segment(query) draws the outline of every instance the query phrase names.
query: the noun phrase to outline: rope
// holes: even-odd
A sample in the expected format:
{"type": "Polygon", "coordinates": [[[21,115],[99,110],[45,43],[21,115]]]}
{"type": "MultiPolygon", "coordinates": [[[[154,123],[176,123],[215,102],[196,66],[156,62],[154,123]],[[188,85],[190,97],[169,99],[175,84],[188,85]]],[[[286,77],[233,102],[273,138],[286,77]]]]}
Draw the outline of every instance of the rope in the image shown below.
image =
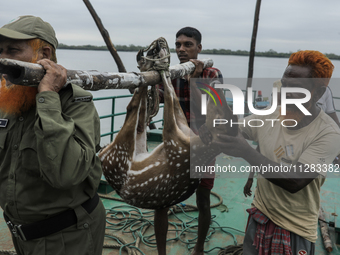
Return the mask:
{"type": "MultiPolygon", "coordinates": [[[[154,226],[154,210],[147,210],[138,208],[127,204],[123,204],[107,209],[107,225],[105,236],[113,240],[116,244],[104,244],[104,248],[108,248],[119,249],[119,254],[121,255],[123,250],[127,251],[129,255],[145,255],[139,248],[141,243],[148,247],[157,248],[154,233],[146,235],[146,233],[150,226],[154,226]],[[134,241],[128,242],[122,239],[122,236],[127,236],[134,241]]],[[[188,214],[188,212],[198,211],[197,206],[189,204],[180,203],[169,208],[168,215],[174,217],[174,220],[169,220],[169,232],[175,233],[175,237],[167,239],[167,242],[172,241],[179,241],[187,245],[187,249],[190,250],[194,248],[197,239],[198,217],[194,217],[188,214]],[[189,239],[185,236],[194,236],[193,238],[189,239]]],[[[209,242],[215,232],[219,230],[229,235],[233,238],[234,246],[237,246],[237,241],[234,234],[225,229],[229,229],[244,234],[244,232],[233,228],[222,226],[215,220],[216,216],[212,215],[211,225],[208,234],[206,238],[206,242],[209,242]]],[[[217,207],[223,203],[222,197],[218,194],[211,191],[211,195],[215,196],[218,200],[218,202],[212,205],[211,208],[217,207]]],[[[98,196],[107,199],[124,202],[121,198],[114,198],[110,196],[100,195],[98,196]]],[[[223,251],[228,248],[230,251],[231,247],[217,247],[203,252],[210,252],[213,250],[218,249],[223,251]]],[[[227,255],[240,255],[243,253],[224,253],[227,255]]]]}
{"type": "Polygon", "coordinates": [[[240,245],[234,245],[236,246],[230,245],[225,248],[225,249],[218,252],[218,255],[243,255],[243,246],[242,244],[240,245]]]}
{"type": "Polygon", "coordinates": [[[146,56],[141,56],[144,60],[154,62],[153,66],[152,67],[148,69],[148,71],[152,70],[161,71],[169,71],[170,59],[171,54],[170,53],[170,48],[169,48],[166,40],[162,37],[160,37],[152,42],[148,47],[142,50],[142,52],[148,52],[146,56]],[[159,55],[160,51],[162,51],[162,49],[165,55],[161,57],[159,55]],[[166,59],[168,59],[168,61],[163,61],[165,62],[161,61],[166,59]],[[154,50],[159,49],[156,51],[154,50]]]}

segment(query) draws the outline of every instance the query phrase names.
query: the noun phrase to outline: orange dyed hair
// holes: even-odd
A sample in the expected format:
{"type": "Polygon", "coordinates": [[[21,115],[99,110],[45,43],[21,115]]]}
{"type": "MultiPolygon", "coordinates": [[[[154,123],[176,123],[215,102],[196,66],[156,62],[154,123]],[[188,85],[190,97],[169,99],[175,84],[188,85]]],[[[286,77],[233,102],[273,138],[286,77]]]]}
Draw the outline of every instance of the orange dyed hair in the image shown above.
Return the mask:
{"type": "Polygon", "coordinates": [[[334,66],[330,60],[325,55],[318,51],[304,50],[306,51],[299,51],[292,54],[291,55],[288,62],[288,65],[291,65],[306,66],[311,68],[311,78],[324,78],[320,85],[327,86],[332,75],[333,70],[334,66]]]}
{"type": "Polygon", "coordinates": [[[31,39],[27,41],[27,43],[33,50],[35,55],[33,56],[32,61],[34,63],[36,62],[38,58],[38,54],[42,49],[42,48],[46,46],[50,48],[51,50],[51,61],[57,63],[56,51],[52,45],[43,40],[37,38],[35,39],[31,39]]]}

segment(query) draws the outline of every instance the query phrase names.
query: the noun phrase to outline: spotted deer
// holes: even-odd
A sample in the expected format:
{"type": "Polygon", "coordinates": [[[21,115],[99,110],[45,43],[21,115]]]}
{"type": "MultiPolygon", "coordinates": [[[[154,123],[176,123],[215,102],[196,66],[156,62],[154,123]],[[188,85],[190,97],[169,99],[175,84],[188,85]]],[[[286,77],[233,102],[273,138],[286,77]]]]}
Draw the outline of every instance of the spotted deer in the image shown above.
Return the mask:
{"type": "MultiPolygon", "coordinates": [[[[103,149],[99,155],[102,162],[103,173],[106,179],[126,203],[142,208],[157,209],[165,208],[180,202],[191,196],[199,184],[199,179],[190,179],[190,163],[200,165],[206,165],[222,151],[211,145],[204,145],[198,136],[193,133],[189,127],[171,82],[169,73],[167,68],[170,62],[169,49],[164,38],[160,38],[151,43],[146,57],[143,56],[143,51],[138,52],[137,61],[141,71],[158,70],[161,76],[164,87],[164,115],[163,142],[156,147],[151,153],[147,153],[146,136],[146,128],[149,121],[147,99],[147,87],[141,87],[136,90],[127,108],[127,114],[124,124],[112,143],[103,149]],[[192,151],[190,160],[190,143],[192,151]]],[[[208,102],[208,118],[231,118],[232,113],[228,107],[223,92],[219,91],[220,96],[224,103],[223,107],[215,107],[214,102],[208,102]]],[[[237,129],[231,130],[223,126],[219,132],[236,135],[237,129]]],[[[211,124],[206,124],[214,135],[214,129],[211,124]]]]}

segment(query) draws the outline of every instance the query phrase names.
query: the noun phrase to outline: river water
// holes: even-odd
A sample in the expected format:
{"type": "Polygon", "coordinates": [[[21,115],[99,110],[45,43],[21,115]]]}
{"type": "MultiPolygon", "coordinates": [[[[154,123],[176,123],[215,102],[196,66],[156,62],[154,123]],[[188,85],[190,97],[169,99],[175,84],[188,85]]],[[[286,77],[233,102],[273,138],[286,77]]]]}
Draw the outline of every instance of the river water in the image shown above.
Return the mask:
{"type": "MultiPolygon", "coordinates": [[[[58,63],[68,69],[79,70],[96,70],[102,72],[118,72],[117,67],[112,57],[108,51],[63,50],[57,50],[58,63]]],[[[257,78],[253,82],[253,90],[263,90],[263,97],[270,97],[271,87],[268,90],[268,84],[272,84],[272,82],[281,78],[288,62],[288,58],[277,58],[255,57],[253,78],[257,78]]],[[[218,55],[212,55],[200,54],[199,59],[211,58],[214,62],[214,66],[221,70],[224,78],[231,79],[246,79],[248,72],[248,64],[249,58],[244,56],[218,55]]],[[[333,65],[335,66],[330,85],[334,97],[340,97],[340,60],[332,60],[333,65]]],[[[118,52],[123,62],[125,67],[128,72],[139,72],[137,67],[136,56],[137,52],[118,52]]],[[[99,97],[130,94],[128,90],[105,90],[100,91],[92,91],[93,97],[99,97]]],[[[96,101],[95,104],[100,115],[106,115],[111,113],[111,103],[106,101],[96,101]]],[[[129,99],[120,99],[116,103],[115,111],[120,112],[125,111],[129,99]]],[[[110,126],[110,120],[101,120],[102,132],[109,132],[110,126]]],[[[124,116],[118,116],[115,120],[115,130],[120,128],[124,120],[124,116]]],[[[171,66],[179,63],[175,53],[171,53],[171,66]]],[[[336,109],[340,109],[340,100],[335,100],[336,109]]],[[[158,120],[162,115],[162,110],[157,117],[153,119],[158,120]]],[[[246,80],[243,81],[244,86],[240,89],[246,88],[246,80]]],[[[102,143],[107,143],[108,139],[104,138],[102,143]]],[[[340,118],[339,112],[338,117],[340,118]]]]}

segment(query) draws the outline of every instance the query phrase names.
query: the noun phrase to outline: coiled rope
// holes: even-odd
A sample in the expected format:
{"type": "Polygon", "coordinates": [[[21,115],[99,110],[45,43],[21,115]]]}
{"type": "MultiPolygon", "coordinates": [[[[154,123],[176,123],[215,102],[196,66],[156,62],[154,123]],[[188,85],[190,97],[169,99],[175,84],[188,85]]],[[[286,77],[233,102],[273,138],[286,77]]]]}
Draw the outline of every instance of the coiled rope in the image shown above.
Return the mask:
{"type": "MultiPolygon", "coordinates": [[[[124,250],[130,255],[145,255],[140,249],[139,247],[141,243],[148,247],[156,248],[156,241],[153,233],[149,235],[145,234],[149,227],[154,226],[153,218],[154,216],[154,210],[143,210],[139,208],[125,204],[107,209],[107,221],[108,225],[106,229],[106,237],[112,239],[117,244],[112,244],[104,243],[104,248],[119,249],[119,254],[121,255],[124,250]],[[125,235],[129,234],[129,241],[132,237],[133,241],[128,242],[121,237],[125,235]]],[[[197,237],[198,218],[190,216],[187,212],[198,211],[197,206],[193,205],[180,203],[180,204],[170,207],[168,214],[173,216],[176,221],[169,221],[169,232],[175,232],[175,237],[167,239],[167,242],[172,241],[179,241],[187,245],[187,249],[191,250],[195,245],[197,237]],[[186,238],[187,234],[196,235],[196,237],[189,239],[186,238]],[[180,213],[186,219],[184,220],[180,217],[180,213]]],[[[230,229],[244,234],[244,232],[233,228],[221,226],[218,222],[213,219],[217,217],[213,214],[208,234],[206,238],[206,242],[209,242],[215,232],[220,230],[233,238],[234,245],[226,247],[217,247],[203,252],[210,252],[217,249],[228,253],[219,253],[219,255],[241,255],[240,251],[241,247],[237,249],[234,247],[238,247],[236,238],[234,234],[225,229],[230,229]]],[[[211,191],[211,195],[215,196],[218,200],[218,202],[212,205],[211,208],[217,207],[223,203],[222,197],[218,194],[211,191]]],[[[122,198],[116,198],[111,196],[101,195],[99,196],[102,198],[123,202],[122,198]]]]}

